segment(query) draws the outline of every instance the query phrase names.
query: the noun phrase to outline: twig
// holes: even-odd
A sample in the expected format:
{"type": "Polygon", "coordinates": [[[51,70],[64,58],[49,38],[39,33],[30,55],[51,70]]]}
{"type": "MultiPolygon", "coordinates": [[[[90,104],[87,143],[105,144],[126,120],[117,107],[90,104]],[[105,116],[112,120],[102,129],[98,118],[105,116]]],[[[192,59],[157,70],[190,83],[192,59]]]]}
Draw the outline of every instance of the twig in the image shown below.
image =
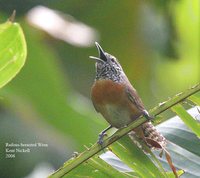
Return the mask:
{"type": "Polygon", "coordinates": [[[9,18],[8,21],[13,22],[14,22],[16,14],[16,10],[13,10],[12,14],[9,18]]]}

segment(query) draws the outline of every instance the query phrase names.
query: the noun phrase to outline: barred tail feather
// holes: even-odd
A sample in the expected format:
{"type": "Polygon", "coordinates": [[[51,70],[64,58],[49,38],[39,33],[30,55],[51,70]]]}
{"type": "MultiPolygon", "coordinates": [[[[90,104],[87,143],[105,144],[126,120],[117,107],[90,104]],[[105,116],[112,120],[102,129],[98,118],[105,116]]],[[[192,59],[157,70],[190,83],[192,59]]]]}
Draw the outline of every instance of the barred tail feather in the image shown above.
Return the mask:
{"type": "Polygon", "coordinates": [[[147,122],[147,123],[142,124],[141,128],[142,128],[144,134],[145,140],[148,146],[152,149],[160,149],[165,148],[167,143],[165,138],[162,134],[158,132],[151,122],[147,122]],[[147,140],[152,140],[158,143],[159,143],[160,146],[155,145],[157,144],[152,143],[149,141],[147,140]],[[161,146],[162,148],[159,147],[161,146]]]}
{"type": "Polygon", "coordinates": [[[139,138],[143,140],[147,145],[149,148],[154,149],[160,150],[166,147],[167,142],[166,141],[165,137],[156,130],[156,129],[150,121],[145,123],[133,130],[135,135],[139,138]]]}
{"type": "Polygon", "coordinates": [[[138,138],[144,141],[145,144],[151,149],[161,150],[160,156],[161,158],[164,151],[166,158],[166,159],[176,178],[180,177],[177,174],[176,169],[172,162],[172,160],[170,154],[166,149],[167,141],[163,135],[159,133],[150,121],[146,123],[145,123],[138,127],[133,130],[133,131],[129,133],[130,138],[140,147],[142,148],[145,153],[149,153],[149,151],[144,147],[143,149],[141,144],[137,142],[138,138]]]}

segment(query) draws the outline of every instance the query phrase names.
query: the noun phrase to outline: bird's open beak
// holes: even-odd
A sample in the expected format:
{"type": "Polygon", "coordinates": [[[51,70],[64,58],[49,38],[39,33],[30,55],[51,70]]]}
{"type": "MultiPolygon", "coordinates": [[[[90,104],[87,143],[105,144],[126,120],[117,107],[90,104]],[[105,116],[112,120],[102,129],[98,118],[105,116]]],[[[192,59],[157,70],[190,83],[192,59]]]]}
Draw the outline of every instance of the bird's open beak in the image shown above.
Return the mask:
{"type": "Polygon", "coordinates": [[[100,45],[96,42],[95,43],[95,44],[98,50],[99,54],[99,59],[98,57],[90,56],[91,59],[94,59],[102,62],[106,62],[107,60],[107,58],[104,51],[100,45]]]}
{"type": "Polygon", "coordinates": [[[98,50],[99,54],[99,58],[106,62],[107,60],[107,58],[104,51],[100,45],[96,42],[95,43],[95,44],[98,50]]]}

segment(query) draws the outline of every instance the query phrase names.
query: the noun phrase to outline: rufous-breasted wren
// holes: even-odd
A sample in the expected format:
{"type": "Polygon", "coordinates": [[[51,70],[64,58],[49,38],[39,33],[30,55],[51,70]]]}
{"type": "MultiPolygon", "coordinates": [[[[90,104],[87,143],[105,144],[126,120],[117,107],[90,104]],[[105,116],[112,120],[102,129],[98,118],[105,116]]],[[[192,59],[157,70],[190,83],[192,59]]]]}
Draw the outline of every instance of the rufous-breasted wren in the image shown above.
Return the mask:
{"type": "MultiPolygon", "coordinates": [[[[125,127],[138,118],[142,115],[147,118],[147,122],[144,123],[133,130],[129,134],[133,141],[135,141],[136,137],[143,140],[149,148],[154,149],[161,150],[161,156],[164,150],[164,152],[169,165],[171,168],[176,178],[178,178],[176,171],[176,169],[173,164],[169,153],[166,148],[166,140],[156,129],[151,122],[151,118],[146,110],[142,101],[134,88],[129,81],[117,59],[103,50],[97,42],[95,43],[99,53],[99,57],[89,56],[96,61],[96,76],[91,92],[91,96],[93,104],[97,112],[100,112],[110,125],[111,126],[100,133],[98,143],[101,144],[103,143],[103,137],[105,133],[109,128],[114,127],[119,129],[125,127]]],[[[146,152],[146,148],[142,149],[146,152]]]]}
{"type": "Polygon", "coordinates": [[[142,115],[146,117],[149,121],[134,129],[135,135],[144,140],[151,149],[156,146],[151,142],[147,140],[152,140],[158,142],[163,148],[166,144],[166,140],[155,128],[150,121],[151,117],[150,117],[134,87],[132,86],[124,72],[120,64],[116,58],[103,50],[97,42],[95,43],[99,53],[99,57],[89,56],[96,61],[96,77],[93,85],[91,91],[91,96],[93,104],[97,112],[100,112],[110,125],[110,126],[102,132],[99,136],[99,143],[102,144],[104,135],[107,130],[112,127],[119,128],[125,127],[133,121],[140,117],[142,115]]]}

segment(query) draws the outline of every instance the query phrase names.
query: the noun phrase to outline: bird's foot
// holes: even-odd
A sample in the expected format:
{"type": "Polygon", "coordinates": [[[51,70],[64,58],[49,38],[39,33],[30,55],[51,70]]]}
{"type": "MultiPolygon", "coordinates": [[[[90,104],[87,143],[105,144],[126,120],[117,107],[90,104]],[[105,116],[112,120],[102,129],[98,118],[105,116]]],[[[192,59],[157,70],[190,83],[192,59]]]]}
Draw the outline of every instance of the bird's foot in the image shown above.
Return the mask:
{"type": "Polygon", "coordinates": [[[111,128],[113,127],[111,126],[110,126],[104,130],[99,134],[99,138],[97,143],[101,145],[102,147],[104,136],[108,135],[105,133],[111,128]]]}
{"type": "Polygon", "coordinates": [[[106,133],[104,132],[102,132],[99,134],[98,143],[99,144],[102,146],[103,142],[104,136],[106,136],[106,133]]]}

